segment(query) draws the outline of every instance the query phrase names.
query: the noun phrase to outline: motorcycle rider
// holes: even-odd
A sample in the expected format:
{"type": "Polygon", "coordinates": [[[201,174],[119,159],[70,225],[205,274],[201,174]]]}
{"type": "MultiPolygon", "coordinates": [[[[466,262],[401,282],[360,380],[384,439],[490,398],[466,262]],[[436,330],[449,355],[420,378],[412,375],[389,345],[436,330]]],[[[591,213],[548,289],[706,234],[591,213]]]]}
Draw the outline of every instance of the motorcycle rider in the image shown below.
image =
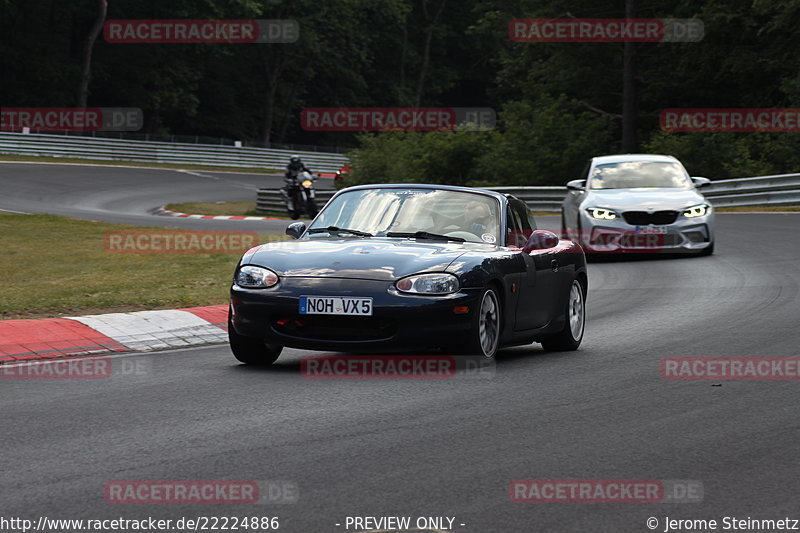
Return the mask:
{"type": "MultiPolygon", "coordinates": [[[[296,220],[304,209],[312,219],[317,214],[317,208],[313,198],[313,190],[309,189],[310,196],[304,203],[301,193],[305,190],[300,187],[297,179],[302,172],[308,172],[312,176],[312,171],[303,163],[299,156],[293,154],[287,166],[284,177],[284,186],[280,191],[287,205],[287,210],[291,218],[296,220]]],[[[311,180],[316,179],[312,177],[311,180]]]]}
{"type": "Polygon", "coordinates": [[[287,184],[297,177],[299,173],[305,171],[313,174],[311,170],[304,164],[299,156],[293,155],[290,160],[286,168],[284,180],[288,183],[287,184]]]}

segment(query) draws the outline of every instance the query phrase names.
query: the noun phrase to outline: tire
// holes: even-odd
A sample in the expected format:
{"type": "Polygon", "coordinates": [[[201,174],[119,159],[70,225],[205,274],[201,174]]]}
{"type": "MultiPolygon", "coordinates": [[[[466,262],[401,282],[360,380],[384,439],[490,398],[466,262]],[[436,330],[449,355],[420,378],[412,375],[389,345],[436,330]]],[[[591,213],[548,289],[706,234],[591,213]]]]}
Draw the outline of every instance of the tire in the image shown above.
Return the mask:
{"type": "Polygon", "coordinates": [[[315,200],[313,198],[309,198],[306,203],[306,210],[310,220],[317,216],[318,210],[315,200]]]}
{"type": "Polygon", "coordinates": [[[559,332],[540,341],[543,347],[547,351],[572,351],[577,350],[581,343],[585,329],[585,291],[583,286],[579,280],[575,279],[572,283],[565,311],[565,321],[564,328],[559,332]]]}
{"type": "Polygon", "coordinates": [[[303,207],[305,204],[299,192],[295,191],[292,195],[291,206],[292,204],[292,209],[288,209],[289,215],[292,220],[296,220],[299,219],[302,213],[303,207]]]}
{"type": "Polygon", "coordinates": [[[479,355],[488,360],[493,360],[498,350],[502,321],[502,310],[496,290],[488,287],[481,296],[478,311],[473,317],[472,330],[464,351],[468,355],[479,355]]]}
{"type": "Polygon", "coordinates": [[[710,242],[712,243],[698,254],[700,256],[709,256],[713,254],[714,252],[714,242],[710,242]]]}
{"type": "Polygon", "coordinates": [[[265,339],[253,337],[248,337],[240,335],[235,331],[229,318],[228,323],[228,334],[231,351],[236,359],[243,363],[256,366],[266,366],[270,365],[276,361],[280,355],[283,348],[280,344],[267,343],[265,339]]]}
{"type": "Polygon", "coordinates": [[[569,239],[566,226],[565,217],[563,209],[562,208],[561,217],[561,234],[560,238],[563,239],[569,239]]]}

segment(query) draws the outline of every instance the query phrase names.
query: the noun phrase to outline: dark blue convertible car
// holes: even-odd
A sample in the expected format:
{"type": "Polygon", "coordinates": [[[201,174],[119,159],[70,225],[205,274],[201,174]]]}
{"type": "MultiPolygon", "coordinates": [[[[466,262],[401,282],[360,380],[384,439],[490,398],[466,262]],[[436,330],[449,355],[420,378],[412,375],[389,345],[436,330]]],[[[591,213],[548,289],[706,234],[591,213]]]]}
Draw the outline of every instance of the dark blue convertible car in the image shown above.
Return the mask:
{"type": "Polygon", "coordinates": [[[228,329],[231,348],[237,360],[252,364],[272,364],[284,346],[322,351],[391,351],[436,348],[493,359],[499,347],[540,342],[546,350],[575,350],[580,345],[584,330],[587,278],[585,256],[578,244],[558,238],[553,232],[538,230],[525,204],[513,196],[492,191],[448,186],[388,184],[351,187],[338,191],[308,227],[302,221],[291,224],[285,232],[296,240],[264,244],[245,252],[236,268],[231,294],[228,329]]]}

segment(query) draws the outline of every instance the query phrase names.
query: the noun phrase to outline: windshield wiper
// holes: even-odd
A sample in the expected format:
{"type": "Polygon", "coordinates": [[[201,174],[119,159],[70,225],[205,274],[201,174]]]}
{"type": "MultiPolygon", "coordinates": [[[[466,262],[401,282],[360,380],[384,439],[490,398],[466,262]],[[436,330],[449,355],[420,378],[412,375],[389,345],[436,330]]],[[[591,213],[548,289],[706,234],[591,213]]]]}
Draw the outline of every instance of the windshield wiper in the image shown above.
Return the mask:
{"type": "Polygon", "coordinates": [[[444,240],[458,242],[465,242],[465,239],[458,237],[454,237],[422,231],[418,231],[416,232],[390,232],[386,233],[386,237],[403,237],[421,239],[444,240]]]}
{"type": "Polygon", "coordinates": [[[324,228],[317,228],[309,229],[307,233],[311,234],[314,233],[347,233],[363,237],[370,237],[374,236],[370,233],[357,230],[344,228],[340,228],[335,226],[329,226],[324,228]]]}

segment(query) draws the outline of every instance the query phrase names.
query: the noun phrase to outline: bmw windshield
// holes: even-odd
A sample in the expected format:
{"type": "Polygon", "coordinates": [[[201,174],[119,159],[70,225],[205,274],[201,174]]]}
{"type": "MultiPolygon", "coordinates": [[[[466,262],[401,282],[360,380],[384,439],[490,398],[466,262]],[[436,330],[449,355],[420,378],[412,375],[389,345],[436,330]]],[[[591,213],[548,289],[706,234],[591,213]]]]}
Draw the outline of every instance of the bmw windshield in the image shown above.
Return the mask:
{"type": "Polygon", "coordinates": [[[498,200],[492,197],[468,192],[418,188],[386,188],[382,189],[364,189],[345,192],[332,199],[308,230],[310,237],[335,235],[357,232],[379,237],[411,236],[429,234],[470,242],[499,243],[500,216],[498,200]]]}
{"type": "Polygon", "coordinates": [[[619,189],[642,188],[669,188],[690,189],[693,185],[684,168],[679,163],[671,162],[637,161],[631,161],[596,165],[590,177],[590,189],[619,189]]]}

